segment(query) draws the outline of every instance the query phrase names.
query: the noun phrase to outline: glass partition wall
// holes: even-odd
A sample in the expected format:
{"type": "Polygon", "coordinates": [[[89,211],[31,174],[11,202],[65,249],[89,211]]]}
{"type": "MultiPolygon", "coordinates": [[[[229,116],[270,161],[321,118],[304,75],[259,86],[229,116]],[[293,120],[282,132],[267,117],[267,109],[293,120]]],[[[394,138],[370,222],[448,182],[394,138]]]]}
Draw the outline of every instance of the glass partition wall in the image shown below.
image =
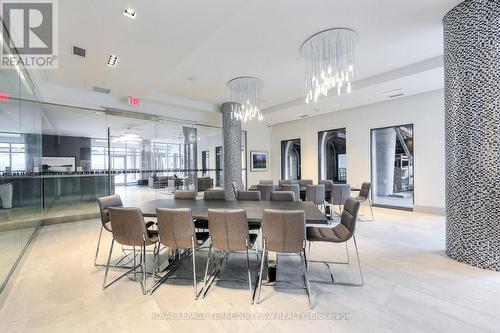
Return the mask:
{"type": "MultiPolygon", "coordinates": [[[[222,155],[221,148],[223,143],[221,128],[198,125],[165,119],[154,116],[113,110],[93,110],[50,104],[43,104],[43,114],[42,131],[44,171],[52,175],[51,186],[45,187],[44,218],[45,223],[55,223],[88,218],[94,218],[97,211],[96,201],[98,197],[112,193],[121,195],[125,205],[133,205],[142,201],[160,198],[171,198],[175,189],[190,189],[202,192],[209,188],[219,187],[223,184],[222,155]],[[53,165],[59,163],[71,165],[69,170],[61,170],[53,165]]],[[[243,144],[243,155],[246,156],[243,144]]]]}
{"type": "Polygon", "coordinates": [[[287,140],[281,141],[281,179],[286,180],[297,180],[301,179],[301,139],[293,139],[291,140],[287,140]]]}
{"type": "Polygon", "coordinates": [[[413,209],[413,204],[414,176],[413,167],[414,153],[413,155],[414,139],[413,124],[375,129],[371,129],[372,198],[373,204],[384,206],[407,209],[413,209]]]}
{"type": "Polygon", "coordinates": [[[22,67],[12,69],[0,68],[0,232],[0,293],[4,288],[6,283],[41,222],[42,218],[42,185],[39,176],[41,157],[41,120],[40,105],[28,75],[22,67]]]}
{"type": "Polygon", "coordinates": [[[346,138],[346,129],[344,128],[318,132],[318,170],[319,180],[332,180],[336,183],[345,183],[347,179],[346,138]]]}

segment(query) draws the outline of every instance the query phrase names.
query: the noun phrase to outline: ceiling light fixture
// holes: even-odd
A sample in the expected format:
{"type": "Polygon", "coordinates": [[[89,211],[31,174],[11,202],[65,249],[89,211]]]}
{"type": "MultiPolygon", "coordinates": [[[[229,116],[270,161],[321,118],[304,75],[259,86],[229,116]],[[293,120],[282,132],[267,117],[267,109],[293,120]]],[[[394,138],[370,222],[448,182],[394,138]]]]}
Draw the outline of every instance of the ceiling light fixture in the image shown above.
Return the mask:
{"type": "Polygon", "coordinates": [[[110,55],[107,62],[107,65],[111,67],[116,67],[118,59],[118,56],[114,55],[110,55]]]}
{"type": "Polygon", "coordinates": [[[231,101],[238,104],[232,106],[231,117],[241,121],[245,123],[249,120],[256,118],[260,121],[264,119],[260,107],[261,97],[261,93],[264,83],[261,79],[254,77],[239,77],[229,81],[228,86],[231,90],[231,101]]]}
{"type": "Polygon", "coordinates": [[[134,9],[130,8],[126,8],[124,11],[123,15],[124,15],[132,19],[135,19],[136,17],[136,11],[134,9]]]}
{"type": "Polygon", "coordinates": [[[328,96],[330,90],[336,87],[337,96],[344,92],[350,93],[352,88],[352,83],[355,77],[355,51],[359,38],[358,34],[353,30],[345,28],[334,28],[319,32],[306,40],[301,46],[300,50],[302,55],[305,60],[305,69],[306,103],[316,102],[321,95],[328,96]]]}

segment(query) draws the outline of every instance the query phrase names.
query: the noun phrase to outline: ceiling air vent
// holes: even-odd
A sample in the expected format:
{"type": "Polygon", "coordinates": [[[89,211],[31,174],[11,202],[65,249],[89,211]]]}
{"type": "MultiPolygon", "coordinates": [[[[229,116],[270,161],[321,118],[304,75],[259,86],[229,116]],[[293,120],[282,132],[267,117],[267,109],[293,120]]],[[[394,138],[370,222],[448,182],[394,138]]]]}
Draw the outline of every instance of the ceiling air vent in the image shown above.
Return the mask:
{"type": "Polygon", "coordinates": [[[78,56],[85,57],[86,55],[86,49],[81,48],[76,46],[73,46],[73,54],[78,56]]]}
{"type": "Polygon", "coordinates": [[[390,98],[394,98],[399,97],[404,95],[404,93],[403,92],[396,94],[387,96],[390,98]]]}
{"type": "Polygon", "coordinates": [[[95,92],[103,93],[105,94],[109,94],[110,90],[110,89],[100,87],[95,86],[92,90],[95,92]]]}

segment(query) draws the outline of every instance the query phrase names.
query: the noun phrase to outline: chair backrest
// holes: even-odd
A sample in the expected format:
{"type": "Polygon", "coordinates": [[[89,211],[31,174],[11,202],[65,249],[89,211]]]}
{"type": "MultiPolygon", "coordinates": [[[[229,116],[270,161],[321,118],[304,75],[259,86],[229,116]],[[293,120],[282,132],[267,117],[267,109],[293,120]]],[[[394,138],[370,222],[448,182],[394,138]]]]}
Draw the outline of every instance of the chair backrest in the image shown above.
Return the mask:
{"type": "Polygon", "coordinates": [[[312,202],[316,205],[320,205],[324,204],[325,198],[325,186],[323,185],[307,185],[306,190],[306,200],[312,202]]]}
{"type": "Polygon", "coordinates": [[[274,185],[270,184],[258,184],[257,187],[258,191],[262,192],[261,193],[261,200],[265,201],[269,201],[271,192],[275,189],[274,185]]]}
{"type": "Polygon", "coordinates": [[[110,207],[109,212],[111,220],[112,231],[114,240],[120,244],[128,246],[142,246],[145,237],[146,245],[149,245],[148,236],[143,216],[139,208],[131,207],[110,207]]]}
{"type": "Polygon", "coordinates": [[[368,199],[371,186],[371,183],[369,182],[363,182],[359,193],[359,197],[367,200],[368,199]]]}
{"type": "Polygon", "coordinates": [[[273,184],[273,180],[259,180],[259,184],[271,184],[271,185],[273,184]]]}
{"type": "Polygon", "coordinates": [[[320,180],[319,183],[320,185],[324,185],[325,186],[325,190],[327,191],[331,191],[332,187],[334,183],[333,184],[333,180],[320,180]]]}
{"type": "Polygon", "coordinates": [[[216,189],[208,189],[204,191],[204,200],[226,200],[225,194],[224,190],[216,189]]]}
{"type": "Polygon", "coordinates": [[[242,251],[247,249],[247,244],[244,239],[249,239],[248,221],[245,209],[231,210],[209,209],[208,212],[208,226],[212,244],[215,248],[223,250],[234,251],[242,251]]]}
{"type": "Polygon", "coordinates": [[[305,215],[304,211],[290,211],[270,210],[266,209],[263,213],[262,238],[265,240],[266,250],[281,253],[299,253],[304,249],[305,245],[306,234],[305,215]]]}
{"type": "Polygon", "coordinates": [[[102,197],[97,199],[99,206],[100,211],[101,221],[102,224],[105,229],[111,232],[111,230],[107,227],[106,222],[110,222],[109,209],[109,208],[114,207],[123,207],[123,204],[121,199],[119,195],[110,195],[112,196],[108,196],[102,197]]]}
{"type": "Polygon", "coordinates": [[[260,201],[261,199],[261,192],[259,191],[238,191],[237,194],[237,200],[242,201],[260,201]]]}
{"type": "Polygon", "coordinates": [[[350,235],[346,234],[343,238],[347,241],[354,234],[360,203],[359,201],[352,198],[348,198],[344,204],[344,208],[342,212],[340,223],[349,231],[350,235]]]}
{"type": "Polygon", "coordinates": [[[299,181],[299,185],[302,186],[313,185],[313,180],[309,179],[302,179],[300,180],[299,181]]]}
{"type": "Polygon", "coordinates": [[[196,200],[196,192],[192,190],[176,190],[174,193],[174,199],[185,200],[196,200]]]}
{"type": "Polygon", "coordinates": [[[280,189],[282,191],[291,191],[294,193],[295,197],[295,201],[300,201],[300,185],[298,184],[283,184],[280,189]]]}
{"type": "Polygon", "coordinates": [[[333,184],[332,186],[330,203],[336,205],[343,205],[347,199],[351,197],[351,185],[349,184],[333,184]]]}
{"type": "Polygon", "coordinates": [[[192,248],[192,239],[196,240],[195,235],[195,231],[191,209],[187,208],[168,209],[166,208],[156,208],[157,218],[157,225],[160,237],[161,244],[171,248],[192,248]]]}
{"type": "Polygon", "coordinates": [[[231,184],[233,189],[234,197],[236,198],[238,190],[238,186],[236,182],[233,181],[231,184]]]}
{"type": "Polygon", "coordinates": [[[270,195],[270,201],[279,201],[294,202],[295,200],[295,195],[293,191],[272,191],[270,195]]]}

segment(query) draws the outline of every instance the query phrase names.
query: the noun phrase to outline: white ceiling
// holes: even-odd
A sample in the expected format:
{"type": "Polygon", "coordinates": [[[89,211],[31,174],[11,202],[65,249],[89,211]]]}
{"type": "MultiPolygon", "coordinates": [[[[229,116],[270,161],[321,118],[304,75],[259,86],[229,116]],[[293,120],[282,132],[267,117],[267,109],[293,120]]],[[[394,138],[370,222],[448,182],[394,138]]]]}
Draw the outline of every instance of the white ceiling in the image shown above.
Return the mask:
{"type": "MultiPolygon", "coordinates": [[[[75,0],[59,2],[59,70],[45,71],[45,75],[34,75],[37,85],[50,84],[70,87],[89,91],[94,85],[111,88],[111,94],[118,97],[135,96],[167,101],[175,96],[208,103],[219,104],[229,99],[226,82],[235,77],[245,75],[257,76],[265,82],[262,97],[268,124],[293,119],[293,115],[307,107],[298,105],[304,94],[303,80],[304,66],[298,50],[302,42],[315,32],[334,27],[348,27],[356,30],[360,36],[356,65],[357,80],[364,80],[441,56],[443,52],[442,37],[442,17],[461,0],[455,0],[242,0],[207,0],[178,1],[152,0],[144,1],[75,0]],[[73,44],[87,49],[86,59],[72,55],[73,44]],[[137,18],[133,20],[121,15],[125,7],[133,7],[137,12],[137,18]],[[118,65],[115,69],[105,65],[109,54],[119,55],[118,65]]],[[[442,87],[442,73],[434,68],[434,73],[426,73],[416,81],[418,86],[406,91],[407,95],[442,87]]],[[[398,88],[412,77],[401,72],[400,78],[391,78],[392,86],[398,88]]],[[[353,94],[340,108],[356,106],[360,96],[353,94]]],[[[364,98],[370,103],[381,101],[379,89],[374,89],[373,96],[364,98]]],[[[338,101],[331,101],[322,107],[324,112],[334,111],[338,101]]]]}

